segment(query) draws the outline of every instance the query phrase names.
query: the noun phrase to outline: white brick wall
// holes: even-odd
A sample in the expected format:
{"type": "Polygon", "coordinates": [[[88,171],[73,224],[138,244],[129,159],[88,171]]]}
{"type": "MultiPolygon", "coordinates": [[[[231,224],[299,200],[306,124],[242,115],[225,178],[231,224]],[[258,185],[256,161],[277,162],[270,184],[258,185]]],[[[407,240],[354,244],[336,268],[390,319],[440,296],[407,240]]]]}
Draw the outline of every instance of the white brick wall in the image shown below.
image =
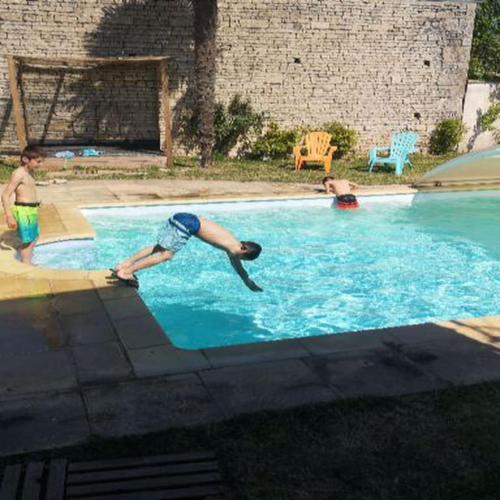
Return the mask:
{"type": "Polygon", "coordinates": [[[386,141],[394,131],[409,128],[420,131],[425,137],[440,119],[461,116],[473,26],[475,6],[458,3],[426,2],[419,0],[297,0],[219,0],[219,13],[217,95],[219,100],[226,101],[237,92],[251,99],[257,109],[266,112],[284,126],[319,125],[325,122],[339,120],[360,131],[363,148],[386,141]]]}
{"type": "MultiPolygon", "coordinates": [[[[363,148],[386,141],[392,132],[408,127],[420,131],[424,136],[443,118],[461,116],[474,17],[474,5],[416,0],[219,0],[218,55],[216,91],[218,100],[228,102],[236,92],[251,99],[254,106],[287,127],[302,124],[317,125],[328,121],[339,120],[361,132],[363,148]]],[[[192,15],[185,1],[179,0],[0,0],[0,150],[12,150],[18,147],[4,55],[63,56],[167,55],[172,57],[170,68],[171,104],[174,109],[174,131],[178,113],[192,101],[193,70],[192,15]]],[[[106,70],[98,77],[87,72],[26,70],[23,75],[24,101],[30,139],[65,142],[96,137],[105,140],[158,138],[158,89],[154,67],[146,65],[142,68],[106,70]]]]}

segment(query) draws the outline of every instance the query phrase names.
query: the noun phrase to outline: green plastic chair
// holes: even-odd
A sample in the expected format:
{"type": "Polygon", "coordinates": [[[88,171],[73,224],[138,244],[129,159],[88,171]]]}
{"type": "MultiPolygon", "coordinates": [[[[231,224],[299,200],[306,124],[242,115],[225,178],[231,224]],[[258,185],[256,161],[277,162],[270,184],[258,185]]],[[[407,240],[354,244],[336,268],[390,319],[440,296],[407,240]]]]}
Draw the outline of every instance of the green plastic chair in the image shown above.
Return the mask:
{"type": "Polygon", "coordinates": [[[379,147],[371,149],[369,155],[369,172],[371,173],[376,164],[386,165],[387,164],[395,164],[395,172],[398,176],[402,175],[405,166],[408,164],[412,166],[409,156],[411,153],[415,152],[417,143],[419,139],[419,135],[414,132],[403,132],[393,135],[390,147],[379,147]],[[378,153],[382,151],[389,151],[389,156],[379,156],[378,153]]]}

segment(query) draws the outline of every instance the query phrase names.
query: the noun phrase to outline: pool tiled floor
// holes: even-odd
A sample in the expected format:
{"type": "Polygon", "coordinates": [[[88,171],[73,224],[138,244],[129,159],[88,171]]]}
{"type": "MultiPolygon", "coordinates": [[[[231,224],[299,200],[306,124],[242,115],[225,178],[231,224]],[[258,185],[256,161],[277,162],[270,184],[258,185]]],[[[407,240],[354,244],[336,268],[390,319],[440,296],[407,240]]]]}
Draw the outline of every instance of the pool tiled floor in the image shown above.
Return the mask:
{"type": "MultiPolygon", "coordinates": [[[[109,282],[108,272],[62,271],[28,267],[15,260],[16,236],[5,227],[2,216],[0,223],[2,245],[0,252],[0,456],[80,443],[92,434],[115,436],[151,432],[174,426],[202,424],[244,413],[354,397],[389,396],[441,389],[448,386],[500,379],[500,316],[462,321],[451,321],[358,333],[190,351],[179,349],[172,345],[135,290],[109,282]]],[[[198,193],[190,181],[96,182],[72,182],[40,188],[42,199],[52,201],[41,208],[41,242],[94,237],[94,231],[80,213],[78,206],[118,204],[150,204],[154,194],[155,204],[206,199],[294,197],[315,195],[310,186],[243,183],[206,182],[198,193]]],[[[372,187],[366,194],[412,192],[407,188],[372,187]]]]}

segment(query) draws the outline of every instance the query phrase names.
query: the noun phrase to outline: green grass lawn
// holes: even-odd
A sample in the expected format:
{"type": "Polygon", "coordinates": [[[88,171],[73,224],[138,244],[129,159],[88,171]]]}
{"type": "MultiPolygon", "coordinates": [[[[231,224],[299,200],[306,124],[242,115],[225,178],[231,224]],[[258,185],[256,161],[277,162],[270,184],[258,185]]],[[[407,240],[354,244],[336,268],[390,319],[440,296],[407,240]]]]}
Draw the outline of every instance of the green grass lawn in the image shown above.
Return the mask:
{"type": "MultiPolygon", "coordinates": [[[[295,182],[316,184],[320,183],[325,174],[323,168],[319,165],[308,165],[299,172],[294,171],[292,160],[251,161],[222,159],[215,161],[212,167],[205,169],[199,167],[197,159],[185,157],[177,157],[171,169],[152,167],[133,172],[118,171],[112,172],[102,169],[97,174],[93,173],[93,169],[79,167],[77,163],[63,173],[65,178],[72,179],[84,178],[109,179],[184,179],[248,181],[295,182]]],[[[365,185],[396,184],[411,184],[429,170],[453,157],[455,155],[440,156],[414,155],[412,159],[413,168],[406,168],[404,174],[398,177],[394,173],[394,169],[381,167],[370,175],[366,158],[349,158],[333,161],[332,173],[338,178],[346,178],[354,182],[365,185]]],[[[0,163],[0,182],[8,179],[12,166],[0,163]]],[[[115,169],[120,170],[119,157],[115,169]]],[[[44,172],[37,174],[40,178],[44,177],[44,172]]]]}
{"type": "MultiPolygon", "coordinates": [[[[174,168],[168,171],[161,170],[161,176],[167,178],[183,178],[218,179],[244,181],[300,182],[318,184],[325,175],[324,169],[319,165],[306,165],[300,172],[294,172],[292,160],[277,160],[265,162],[234,160],[227,160],[217,161],[210,169],[203,169],[198,166],[196,160],[183,158],[176,160],[174,168]]],[[[442,156],[414,155],[412,162],[414,167],[405,169],[404,175],[398,177],[394,173],[394,169],[380,167],[370,175],[366,158],[351,158],[333,161],[332,172],[337,178],[346,178],[354,182],[365,185],[384,184],[411,184],[429,170],[453,157],[455,155],[442,156]]]]}
{"type": "Polygon", "coordinates": [[[22,457],[10,458],[10,462],[53,456],[64,456],[74,460],[101,459],[132,456],[183,452],[206,449],[215,451],[222,470],[227,499],[236,500],[453,500],[495,500],[500,498],[500,383],[490,383],[398,398],[364,399],[325,404],[286,411],[249,415],[205,427],[172,430],[145,436],[112,440],[93,439],[85,446],[22,457]]]}

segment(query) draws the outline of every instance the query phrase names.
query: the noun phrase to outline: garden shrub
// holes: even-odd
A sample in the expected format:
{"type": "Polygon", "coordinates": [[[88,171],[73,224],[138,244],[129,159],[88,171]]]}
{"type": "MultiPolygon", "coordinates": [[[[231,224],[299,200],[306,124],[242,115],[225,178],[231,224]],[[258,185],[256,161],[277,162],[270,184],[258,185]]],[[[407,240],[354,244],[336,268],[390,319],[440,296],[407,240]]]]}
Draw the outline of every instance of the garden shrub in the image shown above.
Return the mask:
{"type": "Polygon", "coordinates": [[[500,103],[496,103],[491,105],[486,112],[481,118],[480,123],[481,127],[485,130],[495,130],[494,122],[500,118],[500,103]]]}
{"type": "Polygon", "coordinates": [[[307,130],[303,128],[282,129],[275,122],[270,122],[267,129],[264,134],[257,138],[252,146],[248,156],[255,159],[275,159],[288,157],[292,152],[295,145],[299,142],[301,137],[307,130]]]}
{"type": "Polygon", "coordinates": [[[442,121],[441,121],[431,135],[430,140],[430,152],[437,155],[444,154],[454,151],[457,149],[465,133],[466,128],[463,122],[457,119],[447,119],[442,121]]]}
{"type": "MultiPolygon", "coordinates": [[[[259,113],[254,111],[249,100],[244,100],[240,95],[235,95],[227,106],[221,103],[217,103],[214,110],[214,126],[215,130],[214,153],[218,155],[225,156],[236,146],[238,146],[238,154],[242,154],[249,150],[252,136],[258,136],[262,131],[264,120],[264,113],[259,113]]],[[[196,148],[200,134],[199,119],[197,112],[187,111],[181,119],[180,130],[183,141],[186,146],[191,149],[196,148]]]]}
{"type": "Polygon", "coordinates": [[[259,135],[262,131],[264,120],[264,113],[260,113],[254,112],[249,100],[244,100],[237,94],[231,101],[226,109],[223,105],[218,104],[215,111],[215,125],[216,135],[214,151],[225,156],[237,145],[239,145],[239,155],[249,150],[251,137],[259,135]]]}
{"type": "Polygon", "coordinates": [[[336,122],[327,123],[323,125],[322,129],[332,135],[331,144],[337,147],[335,154],[335,157],[339,158],[350,153],[354,152],[356,146],[358,141],[358,133],[353,129],[351,129],[341,123],[342,122],[334,121],[336,122]]]}
{"type": "Polygon", "coordinates": [[[500,117],[500,103],[496,103],[491,105],[485,114],[481,117],[480,121],[480,125],[483,130],[488,130],[493,132],[493,136],[496,142],[500,144],[500,127],[496,127],[495,123],[500,117]]]}

